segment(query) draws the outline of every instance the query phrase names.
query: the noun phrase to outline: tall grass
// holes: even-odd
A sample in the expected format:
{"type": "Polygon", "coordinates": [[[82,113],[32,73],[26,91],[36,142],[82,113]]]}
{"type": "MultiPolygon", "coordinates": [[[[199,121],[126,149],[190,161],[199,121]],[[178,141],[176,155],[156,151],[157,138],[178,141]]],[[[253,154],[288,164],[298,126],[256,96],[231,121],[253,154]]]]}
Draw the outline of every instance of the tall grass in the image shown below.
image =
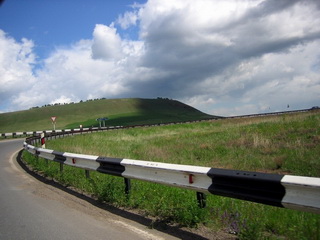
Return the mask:
{"type": "MultiPolygon", "coordinates": [[[[320,177],[320,113],[312,113],[294,114],[276,117],[222,120],[192,124],[173,125],[153,128],[144,128],[123,130],[75,136],[46,142],[48,148],[56,150],[105,156],[203,166],[286,174],[320,177]]],[[[198,208],[194,192],[140,181],[133,181],[130,197],[125,197],[123,179],[96,173],[92,173],[90,182],[84,178],[83,170],[73,178],[73,172],[78,171],[70,167],[63,175],[59,175],[58,166],[54,163],[50,163],[50,167],[43,166],[42,170],[59,177],[60,181],[67,182],[95,195],[102,201],[106,201],[118,206],[143,209],[144,214],[151,215],[164,221],[189,226],[196,226],[203,225],[215,229],[222,229],[243,239],[320,239],[320,215],[273,207],[229,198],[207,195],[207,208],[203,209],[198,208]],[[52,165],[56,170],[50,170],[52,165]]],[[[25,156],[31,164],[35,162],[30,156],[25,156]]]]}

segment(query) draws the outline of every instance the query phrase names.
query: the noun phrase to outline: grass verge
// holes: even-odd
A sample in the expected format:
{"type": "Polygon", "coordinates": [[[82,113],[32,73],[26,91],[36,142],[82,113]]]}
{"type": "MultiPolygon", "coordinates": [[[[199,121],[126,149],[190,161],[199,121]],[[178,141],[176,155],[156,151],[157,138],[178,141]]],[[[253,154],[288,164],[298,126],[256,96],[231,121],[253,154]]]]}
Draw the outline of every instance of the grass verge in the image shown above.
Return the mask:
{"type": "MultiPolygon", "coordinates": [[[[298,175],[320,177],[320,135],[320,113],[314,112],[259,118],[223,120],[193,124],[184,124],[150,128],[144,128],[113,131],[72,137],[48,141],[47,147],[54,150],[114,157],[122,157],[126,158],[214,167],[298,175]]],[[[101,201],[105,201],[116,206],[141,209],[143,214],[153,216],[165,222],[178,224],[191,227],[205,226],[212,229],[221,229],[235,235],[240,239],[320,239],[320,215],[273,207],[229,198],[207,195],[207,208],[203,209],[198,208],[196,200],[195,192],[141,181],[132,181],[131,195],[127,197],[124,193],[124,186],[123,179],[93,172],[90,179],[86,179],[83,170],[65,166],[63,174],[59,173],[59,164],[36,159],[25,152],[24,157],[29,164],[46,175],[52,177],[65,184],[69,184],[98,197],[101,201]]]]}

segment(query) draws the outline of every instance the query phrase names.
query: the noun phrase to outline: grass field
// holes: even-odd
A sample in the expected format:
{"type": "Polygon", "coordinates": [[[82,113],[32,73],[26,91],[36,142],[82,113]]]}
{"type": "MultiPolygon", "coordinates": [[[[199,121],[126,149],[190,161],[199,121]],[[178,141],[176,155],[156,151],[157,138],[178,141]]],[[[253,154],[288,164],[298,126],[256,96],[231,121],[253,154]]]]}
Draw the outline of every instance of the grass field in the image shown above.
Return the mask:
{"type": "MultiPolygon", "coordinates": [[[[47,148],[55,150],[106,156],[202,166],[264,172],[320,177],[320,114],[318,110],[313,112],[256,118],[232,119],[224,119],[199,123],[174,125],[158,127],[121,130],[74,136],[47,142],[47,148]]],[[[194,227],[204,226],[214,230],[221,229],[242,239],[320,239],[320,215],[279,208],[229,198],[207,195],[207,208],[203,209],[198,208],[194,191],[186,190],[138,181],[132,181],[132,190],[129,198],[125,197],[123,179],[92,172],[90,180],[86,179],[82,170],[68,167],[63,174],[59,174],[59,166],[55,163],[51,163],[47,166],[44,161],[37,161],[25,152],[25,158],[39,170],[49,176],[54,177],[66,184],[71,184],[98,197],[101,201],[105,201],[116,206],[141,209],[143,214],[153,216],[160,221],[194,227]]]]}
{"type": "Polygon", "coordinates": [[[110,119],[106,123],[107,126],[120,125],[146,124],[176,121],[183,121],[205,119],[215,117],[201,112],[187,105],[175,100],[163,99],[101,99],[71,104],[50,106],[35,108],[29,110],[0,114],[0,133],[23,131],[48,130],[53,129],[51,121],[51,116],[57,116],[56,129],[78,128],[81,124],[84,127],[100,126],[96,119],[106,117],[110,119]]]}

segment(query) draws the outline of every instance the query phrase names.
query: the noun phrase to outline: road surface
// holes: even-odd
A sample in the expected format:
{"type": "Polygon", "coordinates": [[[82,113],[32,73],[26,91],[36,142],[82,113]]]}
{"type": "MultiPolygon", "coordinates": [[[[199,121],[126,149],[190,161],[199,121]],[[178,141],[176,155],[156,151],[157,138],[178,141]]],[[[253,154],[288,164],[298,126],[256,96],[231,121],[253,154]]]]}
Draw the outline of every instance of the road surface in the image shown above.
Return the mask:
{"type": "Polygon", "coordinates": [[[81,198],[77,197],[51,185],[40,181],[31,176],[22,169],[13,156],[22,148],[23,141],[21,138],[12,140],[0,141],[0,240],[9,240],[13,239],[17,240],[24,239],[54,240],[61,239],[71,240],[75,239],[79,240],[112,239],[128,239],[132,240],[139,239],[179,239],[172,235],[168,235],[154,229],[150,229],[144,225],[139,223],[112,213],[98,207],[81,198]]]}

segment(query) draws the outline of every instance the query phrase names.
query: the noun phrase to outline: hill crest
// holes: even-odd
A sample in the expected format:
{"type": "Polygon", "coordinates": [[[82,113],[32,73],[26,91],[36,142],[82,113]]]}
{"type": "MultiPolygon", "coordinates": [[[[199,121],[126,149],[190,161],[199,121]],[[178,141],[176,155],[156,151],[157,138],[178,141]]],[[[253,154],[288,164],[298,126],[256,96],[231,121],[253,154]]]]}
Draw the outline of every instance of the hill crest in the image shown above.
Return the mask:
{"type": "Polygon", "coordinates": [[[133,98],[125,98],[121,99],[99,99],[83,101],[76,103],[48,105],[41,107],[35,107],[28,110],[0,114],[0,132],[28,131],[52,129],[51,116],[57,117],[56,124],[56,129],[77,128],[81,125],[85,127],[99,126],[97,118],[106,117],[110,120],[106,121],[106,126],[121,125],[150,124],[156,123],[207,119],[210,118],[215,118],[215,116],[206,114],[188,105],[178,101],[166,98],[149,99],[133,98]]]}

